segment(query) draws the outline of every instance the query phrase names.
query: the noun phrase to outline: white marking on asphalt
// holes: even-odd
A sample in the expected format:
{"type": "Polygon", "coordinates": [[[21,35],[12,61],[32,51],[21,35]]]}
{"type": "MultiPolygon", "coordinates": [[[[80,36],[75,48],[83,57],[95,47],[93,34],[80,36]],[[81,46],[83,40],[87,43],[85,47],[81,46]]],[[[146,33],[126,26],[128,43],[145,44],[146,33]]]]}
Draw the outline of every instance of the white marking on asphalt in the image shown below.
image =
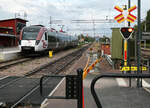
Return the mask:
{"type": "Polygon", "coordinates": [[[127,84],[124,79],[120,78],[116,78],[116,80],[119,86],[122,86],[127,87],[127,84]]]}
{"type": "Polygon", "coordinates": [[[1,78],[0,79],[1,80],[2,80],[10,76],[6,76],[1,78]]]}
{"type": "Polygon", "coordinates": [[[145,90],[150,93],[150,90],[149,89],[144,87],[145,90]]]}
{"type": "Polygon", "coordinates": [[[142,83],[143,87],[146,91],[150,93],[150,90],[147,88],[145,87],[150,87],[150,84],[144,80],[142,78],[142,83]]]}
{"type": "MultiPolygon", "coordinates": [[[[57,90],[60,85],[65,79],[64,77],[53,90],[49,95],[50,96],[52,96],[55,91],[57,90]]],[[[46,103],[48,99],[45,99],[42,103],[40,108],[44,108],[48,103],[46,105],[46,103]]]]}

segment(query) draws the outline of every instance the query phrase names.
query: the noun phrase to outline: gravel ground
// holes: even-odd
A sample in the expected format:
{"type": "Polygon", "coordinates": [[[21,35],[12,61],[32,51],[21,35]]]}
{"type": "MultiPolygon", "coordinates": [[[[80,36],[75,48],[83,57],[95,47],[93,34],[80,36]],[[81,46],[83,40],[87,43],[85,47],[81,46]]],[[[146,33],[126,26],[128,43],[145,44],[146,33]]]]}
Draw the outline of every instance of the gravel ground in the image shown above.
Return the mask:
{"type": "Polygon", "coordinates": [[[49,56],[38,59],[36,59],[32,61],[26,62],[12,67],[7,69],[3,70],[0,71],[0,76],[19,76],[23,75],[28,72],[40,66],[53,61],[58,59],[76,50],[77,49],[69,49],[71,50],[62,51],[57,53],[52,57],[54,58],[51,58],[47,57],[49,56]]]}
{"type": "Polygon", "coordinates": [[[88,59],[87,56],[87,51],[85,51],[80,58],[73,63],[67,68],[69,69],[66,69],[64,73],[66,74],[70,74],[74,75],[77,74],[77,69],[82,68],[83,70],[86,65],[88,59]]]}
{"type": "Polygon", "coordinates": [[[100,69],[100,73],[122,73],[120,71],[116,69],[112,69],[112,67],[107,61],[104,57],[101,62],[100,60],[100,67],[99,65],[100,69]]]}

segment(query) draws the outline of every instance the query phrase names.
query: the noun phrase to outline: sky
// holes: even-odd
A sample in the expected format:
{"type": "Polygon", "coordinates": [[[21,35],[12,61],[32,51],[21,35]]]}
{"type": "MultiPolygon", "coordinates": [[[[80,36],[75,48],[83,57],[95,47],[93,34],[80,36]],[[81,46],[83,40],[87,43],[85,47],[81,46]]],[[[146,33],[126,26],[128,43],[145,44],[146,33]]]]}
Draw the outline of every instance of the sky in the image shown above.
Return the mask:
{"type": "MultiPolygon", "coordinates": [[[[0,20],[18,17],[27,19],[29,21],[27,24],[28,26],[31,25],[41,24],[47,27],[50,27],[50,15],[51,17],[52,24],[51,26],[56,29],[59,30],[61,25],[64,25],[62,30],[66,31],[71,34],[81,34],[81,33],[86,35],[93,36],[94,35],[93,30],[93,23],[72,23],[72,20],[95,20],[93,19],[100,20],[106,20],[106,16],[108,20],[109,19],[114,19],[115,16],[119,14],[114,8],[116,5],[120,7],[121,7],[126,4],[128,4],[128,0],[0,0],[0,20]],[[58,21],[56,23],[56,20],[60,20],[58,21]]],[[[94,24],[95,28],[95,36],[97,36],[101,37],[104,35],[111,37],[111,28],[124,26],[124,23],[120,24],[116,22],[112,23],[96,23],[94,24]]],[[[141,15],[142,19],[145,19],[147,10],[149,10],[150,0],[141,0],[141,6],[142,10],[141,11],[141,15]]],[[[131,6],[137,5],[137,0],[131,0],[131,6]]],[[[136,10],[131,14],[137,15],[137,10],[136,10]]],[[[131,25],[133,26],[138,23],[135,21],[136,22],[131,25]]]]}

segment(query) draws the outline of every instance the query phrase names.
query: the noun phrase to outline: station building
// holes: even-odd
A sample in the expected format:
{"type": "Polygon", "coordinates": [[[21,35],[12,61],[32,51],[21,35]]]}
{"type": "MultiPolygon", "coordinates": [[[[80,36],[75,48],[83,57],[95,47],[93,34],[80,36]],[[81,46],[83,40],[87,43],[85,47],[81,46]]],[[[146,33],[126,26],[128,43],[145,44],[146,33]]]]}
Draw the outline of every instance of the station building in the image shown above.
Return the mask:
{"type": "Polygon", "coordinates": [[[26,26],[26,22],[27,22],[29,21],[19,18],[13,18],[15,19],[10,19],[0,20],[0,47],[9,47],[16,46],[18,45],[18,41],[21,29],[25,26],[26,26]]]}

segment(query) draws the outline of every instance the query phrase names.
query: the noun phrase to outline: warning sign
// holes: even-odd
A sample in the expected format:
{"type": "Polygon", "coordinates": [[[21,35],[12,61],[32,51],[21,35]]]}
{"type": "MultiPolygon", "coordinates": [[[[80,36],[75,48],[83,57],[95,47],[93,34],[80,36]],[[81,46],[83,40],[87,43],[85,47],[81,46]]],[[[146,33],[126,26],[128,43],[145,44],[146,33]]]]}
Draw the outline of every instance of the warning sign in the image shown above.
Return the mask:
{"type": "MultiPolygon", "coordinates": [[[[137,67],[132,67],[134,66],[130,67],[120,67],[120,71],[131,71],[129,70],[133,71],[137,71],[137,67]]],[[[142,71],[146,71],[148,69],[146,67],[142,67],[142,71]]],[[[141,66],[140,69],[141,71],[141,66]]]]}

